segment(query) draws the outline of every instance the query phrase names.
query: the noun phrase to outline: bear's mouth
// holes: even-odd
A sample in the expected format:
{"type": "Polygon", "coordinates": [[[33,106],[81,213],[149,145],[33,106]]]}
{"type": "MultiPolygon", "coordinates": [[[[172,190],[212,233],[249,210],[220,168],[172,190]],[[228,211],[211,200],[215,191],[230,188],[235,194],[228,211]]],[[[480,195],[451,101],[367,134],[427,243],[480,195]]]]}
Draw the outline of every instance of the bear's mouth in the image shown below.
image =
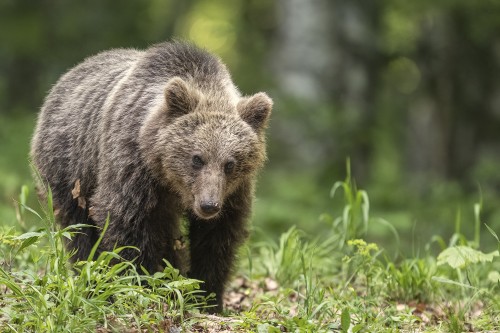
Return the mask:
{"type": "Polygon", "coordinates": [[[220,211],[221,210],[218,210],[214,212],[207,212],[202,210],[199,206],[195,206],[193,209],[194,212],[197,217],[203,220],[210,220],[215,218],[219,215],[220,211]]]}
{"type": "Polygon", "coordinates": [[[196,216],[201,219],[205,220],[209,220],[213,219],[217,217],[221,211],[222,205],[219,200],[213,199],[212,198],[204,200],[195,196],[192,209],[196,216]]]}

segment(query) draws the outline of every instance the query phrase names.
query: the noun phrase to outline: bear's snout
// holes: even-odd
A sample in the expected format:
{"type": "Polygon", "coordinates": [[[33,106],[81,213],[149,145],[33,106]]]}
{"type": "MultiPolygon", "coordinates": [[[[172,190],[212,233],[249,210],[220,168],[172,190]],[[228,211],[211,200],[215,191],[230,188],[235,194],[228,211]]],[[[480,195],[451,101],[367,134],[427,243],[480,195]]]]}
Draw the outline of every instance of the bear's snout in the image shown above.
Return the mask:
{"type": "Polygon", "coordinates": [[[211,201],[201,202],[200,207],[202,212],[208,215],[212,215],[218,213],[220,210],[220,203],[211,201]]]}
{"type": "Polygon", "coordinates": [[[222,209],[227,191],[225,178],[221,171],[213,167],[207,166],[199,175],[192,189],[194,200],[192,208],[195,214],[200,218],[206,220],[213,219],[219,214],[222,209]]]}
{"type": "Polygon", "coordinates": [[[202,201],[199,203],[195,203],[194,207],[194,211],[197,216],[202,219],[207,220],[211,219],[217,216],[221,209],[222,204],[216,201],[212,201],[206,200],[208,201],[202,201]]]}

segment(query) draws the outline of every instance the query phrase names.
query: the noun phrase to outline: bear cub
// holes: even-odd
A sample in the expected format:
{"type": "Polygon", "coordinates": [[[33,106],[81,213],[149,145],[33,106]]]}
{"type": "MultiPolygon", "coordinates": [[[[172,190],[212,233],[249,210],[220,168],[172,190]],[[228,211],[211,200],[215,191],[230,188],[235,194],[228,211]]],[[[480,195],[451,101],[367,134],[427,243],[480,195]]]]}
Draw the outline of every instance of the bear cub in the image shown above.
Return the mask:
{"type": "MultiPolygon", "coordinates": [[[[118,246],[132,246],[141,250],[127,249],[120,254],[152,273],[163,268],[165,259],[178,269],[185,270],[175,244],[181,236],[180,219],[188,219],[190,255],[188,276],[204,281],[202,289],[217,296],[212,311],[221,311],[223,290],[233,266],[237,249],[247,237],[247,221],[250,216],[256,175],[266,160],[265,132],[272,108],[272,100],[263,92],[244,98],[233,83],[226,67],[218,58],[188,43],[174,42],[157,44],[143,51],[131,49],[116,49],[92,56],[63,75],[49,93],[39,115],[31,147],[31,158],[43,182],[51,187],[57,220],[63,227],[81,223],[93,225],[98,228],[85,228],[65,245],[75,253],[72,260],[86,260],[109,214],[109,226],[97,251],[109,251],[118,246]]],[[[46,197],[43,183],[38,185],[42,200],[46,197]]]]}

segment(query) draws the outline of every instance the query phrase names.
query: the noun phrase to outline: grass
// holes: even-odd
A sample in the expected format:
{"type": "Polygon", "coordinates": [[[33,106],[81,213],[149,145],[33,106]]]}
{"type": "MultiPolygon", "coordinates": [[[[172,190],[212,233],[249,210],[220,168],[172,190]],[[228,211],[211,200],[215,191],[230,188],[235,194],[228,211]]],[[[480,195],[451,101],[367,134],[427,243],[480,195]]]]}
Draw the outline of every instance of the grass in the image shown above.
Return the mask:
{"type": "MultiPolygon", "coordinates": [[[[169,266],[163,271],[150,276],[140,274],[130,262],[121,262],[115,265],[110,265],[112,260],[119,259],[122,248],[103,253],[94,261],[85,261],[77,263],[72,269],[68,264],[71,254],[64,250],[63,244],[64,238],[70,238],[82,225],[59,229],[55,225],[51,199],[41,214],[25,206],[21,206],[21,215],[29,212],[36,216],[43,227],[39,230],[18,235],[11,229],[2,235],[3,252],[5,260],[0,268],[0,285],[6,286],[2,292],[2,332],[89,332],[101,327],[115,331],[130,327],[154,329],[167,319],[164,309],[168,309],[168,320],[183,320],[185,312],[200,305],[195,296],[199,288],[199,282],[181,277],[178,271],[169,266]]],[[[98,242],[89,256],[94,256],[98,242]]]]}
{"type": "Polygon", "coordinates": [[[25,232],[19,227],[6,227],[0,234],[0,249],[3,259],[0,266],[0,332],[272,332],[431,332],[500,331],[500,242],[495,230],[485,227],[499,248],[485,253],[481,248],[481,204],[474,206],[474,233],[471,240],[461,232],[461,219],[457,217],[455,232],[448,241],[437,235],[431,239],[425,253],[409,258],[385,251],[380,244],[367,241],[371,223],[381,223],[391,229],[395,242],[399,241],[396,229],[387,221],[371,217],[368,193],[358,189],[349,174],[346,179],[335,184],[331,192],[332,200],[338,201],[342,195],[343,210],[338,216],[324,215],[320,218],[330,226],[328,231],[316,238],[293,226],[277,239],[258,237],[264,241],[252,242],[240,252],[241,266],[227,291],[225,312],[220,316],[207,315],[203,313],[204,300],[199,297],[199,282],[180,276],[177,270],[169,266],[163,271],[150,276],[138,271],[128,262],[110,265],[111,261],[119,257],[121,249],[103,253],[94,261],[83,261],[71,267],[68,263],[71,254],[64,251],[63,242],[82,226],[60,229],[55,226],[50,199],[45,206],[36,211],[26,206],[28,191],[22,190],[17,217],[22,222],[28,214],[34,216],[39,227],[25,232]]]}

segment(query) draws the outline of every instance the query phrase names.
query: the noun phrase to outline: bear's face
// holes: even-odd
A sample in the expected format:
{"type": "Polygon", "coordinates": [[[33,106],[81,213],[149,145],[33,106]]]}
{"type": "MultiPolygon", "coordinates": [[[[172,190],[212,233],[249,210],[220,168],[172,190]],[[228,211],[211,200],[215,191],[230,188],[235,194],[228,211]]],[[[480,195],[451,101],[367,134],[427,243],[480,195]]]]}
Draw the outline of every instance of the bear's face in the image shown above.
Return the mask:
{"type": "MultiPolygon", "coordinates": [[[[154,115],[146,120],[145,128],[154,128],[156,140],[150,141],[151,147],[142,149],[150,149],[150,162],[165,184],[178,195],[184,208],[190,210],[201,219],[209,220],[218,216],[223,210],[226,199],[240,187],[250,182],[266,160],[264,130],[271,111],[272,103],[267,95],[260,93],[253,96],[241,99],[237,105],[232,106],[232,110],[211,110],[206,112],[207,107],[199,93],[191,89],[182,79],[174,78],[168,84],[165,92],[166,98],[166,110],[161,111],[162,115],[154,115]]],[[[146,137],[144,127],[141,132],[142,137],[146,137]]]]}
{"type": "Polygon", "coordinates": [[[246,181],[264,164],[265,154],[258,136],[247,123],[234,116],[220,113],[210,114],[194,113],[180,119],[169,127],[170,136],[175,136],[175,133],[182,133],[182,142],[171,141],[164,146],[165,153],[162,157],[162,167],[165,177],[180,196],[184,206],[194,212],[199,218],[210,219],[218,215],[223,207],[227,197],[246,181]]]}

